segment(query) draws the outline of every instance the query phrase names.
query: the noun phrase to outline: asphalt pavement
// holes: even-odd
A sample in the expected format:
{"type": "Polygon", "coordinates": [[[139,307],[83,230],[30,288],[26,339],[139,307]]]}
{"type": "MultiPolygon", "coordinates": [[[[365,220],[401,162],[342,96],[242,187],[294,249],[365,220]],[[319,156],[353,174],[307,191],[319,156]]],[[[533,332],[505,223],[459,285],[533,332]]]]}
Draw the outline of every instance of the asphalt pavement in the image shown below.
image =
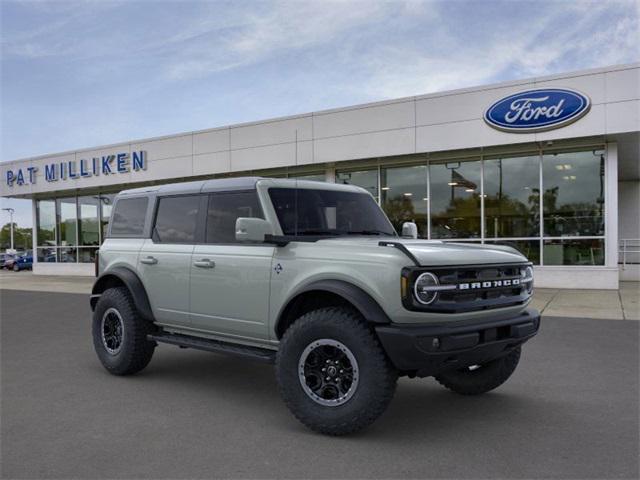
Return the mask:
{"type": "Polygon", "coordinates": [[[293,418],[279,398],[272,367],[237,358],[161,345],[146,370],[128,378],[110,376],[100,365],[92,349],[87,295],[0,290],[1,397],[0,458],[2,478],[524,478],[639,478],[639,321],[544,318],[540,334],[525,346],[521,362],[514,376],[498,390],[480,397],[464,397],[448,392],[431,379],[402,379],[389,410],[369,429],[350,437],[330,438],[310,432],[293,418]]]}

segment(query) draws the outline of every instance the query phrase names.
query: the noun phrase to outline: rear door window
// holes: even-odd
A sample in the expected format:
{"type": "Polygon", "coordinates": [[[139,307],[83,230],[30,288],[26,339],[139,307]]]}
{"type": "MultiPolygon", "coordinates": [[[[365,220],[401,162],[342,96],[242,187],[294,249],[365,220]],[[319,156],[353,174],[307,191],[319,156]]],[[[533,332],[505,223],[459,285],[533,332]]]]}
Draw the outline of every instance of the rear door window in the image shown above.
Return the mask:
{"type": "Polygon", "coordinates": [[[181,196],[160,198],[157,210],[155,226],[153,233],[153,241],[161,243],[171,243],[176,244],[191,243],[195,243],[197,222],[200,200],[201,196],[197,195],[191,195],[187,196],[181,196]]]}
{"type": "Polygon", "coordinates": [[[142,235],[144,231],[145,221],[148,203],[148,197],[139,197],[137,198],[131,198],[119,199],[116,204],[112,217],[110,235],[115,236],[125,237],[128,236],[136,237],[142,235]]]}

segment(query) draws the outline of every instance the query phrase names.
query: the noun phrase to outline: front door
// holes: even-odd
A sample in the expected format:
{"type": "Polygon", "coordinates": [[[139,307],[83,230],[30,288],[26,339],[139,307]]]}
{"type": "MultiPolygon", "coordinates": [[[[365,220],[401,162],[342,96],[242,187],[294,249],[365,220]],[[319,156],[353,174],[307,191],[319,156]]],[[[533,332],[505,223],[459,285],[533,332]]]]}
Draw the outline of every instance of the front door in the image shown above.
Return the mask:
{"type": "Polygon", "coordinates": [[[138,266],[156,321],[161,324],[188,327],[190,323],[189,308],[189,294],[191,263],[195,240],[199,206],[201,196],[192,195],[166,197],[158,199],[157,211],[152,238],[145,241],[138,258],[138,266]]]}
{"type": "Polygon", "coordinates": [[[256,192],[251,191],[213,193],[209,196],[207,214],[205,243],[196,245],[192,254],[191,271],[191,324],[193,328],[228,337],[264,340],[268,339],[269,289],[271,266],[274,250],[272,245],[241,243],[235,241],[235,222],[238,217],[263,217],[256,192]]]}

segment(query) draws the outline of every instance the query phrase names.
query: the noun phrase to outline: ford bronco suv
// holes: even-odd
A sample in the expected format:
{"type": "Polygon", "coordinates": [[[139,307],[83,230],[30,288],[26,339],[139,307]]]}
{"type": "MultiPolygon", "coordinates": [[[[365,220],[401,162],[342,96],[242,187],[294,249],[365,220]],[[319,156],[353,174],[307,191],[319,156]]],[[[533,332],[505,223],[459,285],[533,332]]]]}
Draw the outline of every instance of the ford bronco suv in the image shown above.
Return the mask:
{"type": "Polygon", "coordinates": [[[242,356],[275,364],[277,383],[285,403],[301,422],[317,432],[334,435],[352,433],[372,423],[387,407],[394,393],[398,376],[433,377],[446,388],[466,396],[494,390],[509,378],[519,362],[522,344],[538,333],[539,313],[529,307],[533,286],[532,264],[513,248],[417,240],[415,223],[406,222],[400,237],[373,197],[366,190],[354,186],[284,179],[236,178],[147,187],[121,192],[116,198],[108,232],[95,264],[97,277],[91,296],[93,343],[100,361],[112,375],[130,375],[146,367],[159,343],[242,356]]]}

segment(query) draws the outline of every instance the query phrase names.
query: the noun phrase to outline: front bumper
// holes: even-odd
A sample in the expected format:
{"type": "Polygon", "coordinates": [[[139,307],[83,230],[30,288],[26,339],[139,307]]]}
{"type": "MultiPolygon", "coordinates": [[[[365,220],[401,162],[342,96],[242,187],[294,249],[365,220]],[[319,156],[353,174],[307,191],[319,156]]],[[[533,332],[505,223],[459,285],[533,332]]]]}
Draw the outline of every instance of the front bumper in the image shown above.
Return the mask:
{"type": "Polygon", "coordinates": [[[507,354],[517,348],[536,334],[540,324],[540,316],[538,310],[528,309],[514,317],[497,321],[485,321],[462,326],[436,326],[420,325],[413,326],[392,324],[375,327],[379,340],[395,367],[403,373],[423,377],[435,375],[441,372],[484,363],[507,354]]]}

